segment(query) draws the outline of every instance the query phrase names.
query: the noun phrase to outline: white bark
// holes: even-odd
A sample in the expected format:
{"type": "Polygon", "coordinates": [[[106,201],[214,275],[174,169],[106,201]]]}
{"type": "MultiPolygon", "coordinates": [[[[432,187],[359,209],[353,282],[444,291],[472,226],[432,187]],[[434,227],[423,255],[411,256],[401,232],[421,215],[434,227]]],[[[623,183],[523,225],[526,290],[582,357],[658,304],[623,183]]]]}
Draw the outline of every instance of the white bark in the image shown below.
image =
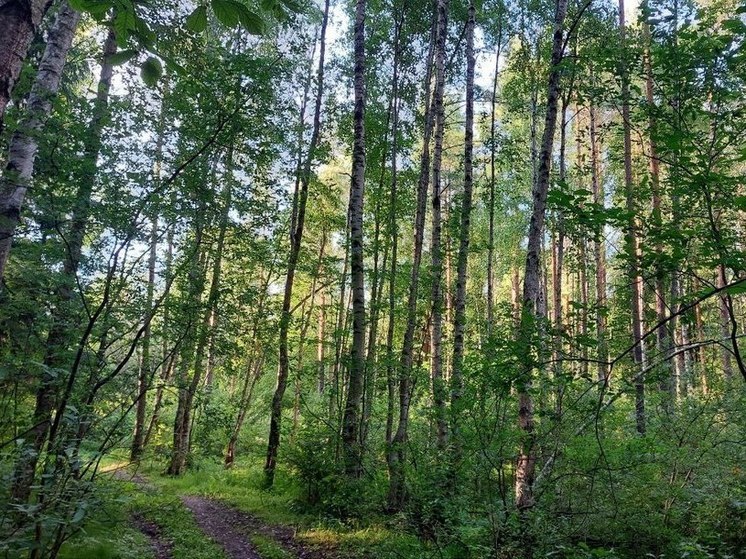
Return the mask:
{"type": "Polygon", "coordinates": [[[14,232],[19,221],[21,208],[34,171],[34,164],[38,148],[38,137],[51,110],[52,101],[58,90],[65,61],[81,15],[65,2],[60,8],[56,21],[50,31],[45,51],[41,60],[36,78],[28,97],[27,114],[11,138],[7,164],[0,182],[0,281],[3,278],[14,232]]]}

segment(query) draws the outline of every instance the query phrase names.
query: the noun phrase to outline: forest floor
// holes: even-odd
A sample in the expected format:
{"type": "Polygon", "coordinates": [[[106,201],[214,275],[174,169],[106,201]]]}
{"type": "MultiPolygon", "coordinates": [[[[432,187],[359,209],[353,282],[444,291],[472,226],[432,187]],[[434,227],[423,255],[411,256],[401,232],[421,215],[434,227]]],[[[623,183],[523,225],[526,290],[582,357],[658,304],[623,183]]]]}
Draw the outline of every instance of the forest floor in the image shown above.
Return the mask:
{"type": "Polygon", "coordinates": [[[298,512],[293,491],[281,484],[277,490],[269,492],[259,488],[260,470],[250,466],[227,471],[210,464],[177,479],[162,475],[162,464],[152,462],[135,469],[125,462],[112,462],[104,467],[99,479],[101,502],[93,506],[87,526],[63,547],[61,559],[226,559],[350,559],[420,557],[424,551],[417,539],[384,522],[370,522],[364,525],[345,525],[336,521],[298,512]]]}

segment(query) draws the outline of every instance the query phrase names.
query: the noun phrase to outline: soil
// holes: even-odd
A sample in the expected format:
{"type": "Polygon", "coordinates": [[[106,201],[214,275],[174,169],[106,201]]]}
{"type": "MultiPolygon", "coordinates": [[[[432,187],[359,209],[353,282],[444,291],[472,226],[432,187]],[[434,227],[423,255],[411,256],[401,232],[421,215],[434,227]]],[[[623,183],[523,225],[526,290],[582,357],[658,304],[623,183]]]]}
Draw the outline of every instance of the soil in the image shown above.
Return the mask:
{"type": "Polygon", "coordinates": [[[223,546],[231,559],[262,559],[248,540],[250,534],[260,534],[273,540],[292,556],[298,559],[335,559],[339,556],[332,549],[309,546],[299,541],[293,528],[286,526],[272,526],[245,512],[219,502],[198,496],[183,496],[182,502],[194,515],[197,523],[206,534],[223,546]]]}
{"type": "Polygon", "coordinates": [[[144,534],[149,538],[152,549],[153,548],[155,559],[172,559],[172,546],[171,542],[165,539],[159,526],[155,523],[146,519],[142,515],[135,513],[132,518],[133,524],[144,534]]]}
{"type": "MultiPolygon", "coordinates": [[[[181,499],[185,507],[191,511],[199,528],[209,537],[223,548],[230,559],[263,559],[254,545],[250,541],[251,534],[259,534],[270,539],[287,551],[290,556],[296,559],[342,559],[335,550],[325,546],[311,546],[301,541],[297,536],[297,532],[293,527],[282,525],[270,525],[250,514],[223,503],[208,498],[196,496],[182,496],[181,499]]],[[[135,512],[132,518],[133,525],[148,537],[155,554],[155,559],[172,559],[172,543],[164,535],[158,524],[135,512]]],[[[156,490],[144,476],[120,468],[112,472],[112,477],[117,480],[133,482],[147,489],[156,490]]]]}
{"type": "Polygon", "coordinates": [[[184,504],[194,515],[197,524],[204,533],[224,548],[228,556],[232,559],[262,559],[255,548],[248,540],[241,527],[241,519],[222,506],[210,500],[197,497],[186,496],[181,498],[184,504]]]}

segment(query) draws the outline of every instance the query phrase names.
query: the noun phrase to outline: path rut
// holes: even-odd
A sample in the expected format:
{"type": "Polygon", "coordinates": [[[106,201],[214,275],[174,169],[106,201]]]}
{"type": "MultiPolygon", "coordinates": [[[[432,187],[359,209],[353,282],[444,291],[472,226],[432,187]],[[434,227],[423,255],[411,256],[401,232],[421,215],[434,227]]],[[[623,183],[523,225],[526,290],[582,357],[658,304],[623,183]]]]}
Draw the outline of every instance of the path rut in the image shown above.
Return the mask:
{"type": "Polygon", "coordinates": [[[154,522],[148,520],[141,515],[136,513],[132,517],[133,524],[150,540],[150,544],[154,552],[155,559],[172,559],[172,544],[163,535],[160,527],[154,522]]]}
{"type": "Polygon", "coordinates": [[[184,504],[193,514],[197,524],[204,533],[223,547],[231,559],[262,559],[256,549],[248,540],[246,535],[241,528],[242,523],[239,515],[227,513],[224,506],[204,498],[190,496],[186,496],[181,498],[184,504]]]}
{"type": "Polygon", "coordinates": [[[310,547],[298,541],[293,528],[285,526],[274,526],[268,525],[252,515],[220,502],[198,496],[182,496],[182,502],[192,512],[199,527],[216,542],[223,546],[231,559],[263,559],[249,540],[251,534],[258,534],[272,539],[293,557],[299,559],[334,559],[339,556],[331,549],[310,547]]]}

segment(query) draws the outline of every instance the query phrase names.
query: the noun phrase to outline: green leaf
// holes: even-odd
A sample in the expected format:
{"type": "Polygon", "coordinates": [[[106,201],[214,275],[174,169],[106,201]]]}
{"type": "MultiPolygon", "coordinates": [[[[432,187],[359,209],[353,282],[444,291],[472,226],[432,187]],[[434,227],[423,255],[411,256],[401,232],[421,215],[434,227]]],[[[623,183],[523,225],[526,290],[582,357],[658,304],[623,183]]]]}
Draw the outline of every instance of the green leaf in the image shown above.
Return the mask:
{"type": "Polygon", "coordinates": [[[731,295],[736,295],[746,293],[746,281],[741,280],[736,283],[727,287],[726,287],[725,291],[731,295]]]}
{"type": "Polygon", "coordinates": [[[130,33],[136,30],[137,26],[137,19],[134,10],[122,10],[117,12],[113,22],[113,26],[118,46],[125,46],[130,33]]]}
{"type": "Polygon", "coordinates": [[[112,2],[107,0],[68,0],[71,7],[78,11],[87,12],[94,16],[97,19],[104,16],[112,6],[112,2]]]}
{"type": "Polygon", "coordinates": [[[86,514],[86,508],[83,506],[79,506],[70,521],[74,524],[78,523],[82,521],[86,514]]]}
{"type": "Polygon", "coordinates": [[[220,22],[227,27],[233,28],[237,26],[239,22],[239,13],[241,5],[230,0],[212,0],[211,3],[212,8],[215,15],[220,22]]]}
{"type": "Polygon", "coordinates": [[[128,49],[119,51],[109,56],[109,62],[113,65],[120,65],[126,63],[138,54],[138,51],[134,49],[128,49]]]}
{"type": "Polygon", "coordinates": [[[742,34],[746,33],[746,24],[738,18],[728,19],[722,22],[722,27],[727,30],[735,34],[742,34]]]}
{"type": "Polygon", "coordinates": [[[746,211],[746,196],[740,195],[742,196],[734,196],[732,199],[732,203],[735,208],[742,211],[746,211]]]}
{"type": "Polygon", "coordinates": [[[149,57],[143,64],[141,68],[141,76],[146,85],[150,87],[155,87],[162,74],[162,64],[156,57],[149,57]]]}
{"type": "Polygon", "coordinates": [[[240,25],[251,34],[256,35],[261,35],[264,31],[264,22],[260,16],[247,8],[243,4],[238,4],[239,10],[238,10],[240,25]]]}
{"type": "Polygon", "coordinates": [[[206,29],[208,21],[207,18],[207,9],[205,5],[201,5],[194,10],[186,19],[186,28],[195,33],[201,33],[206,29]]]}
{"type": "Polygon", "coordinates": [[[136,19],[136,27],[135,34],[141,44],[148,50],[152,50],[156,41],[156,34],[150,29],[145,21],[140,18],[136,19]]]}

